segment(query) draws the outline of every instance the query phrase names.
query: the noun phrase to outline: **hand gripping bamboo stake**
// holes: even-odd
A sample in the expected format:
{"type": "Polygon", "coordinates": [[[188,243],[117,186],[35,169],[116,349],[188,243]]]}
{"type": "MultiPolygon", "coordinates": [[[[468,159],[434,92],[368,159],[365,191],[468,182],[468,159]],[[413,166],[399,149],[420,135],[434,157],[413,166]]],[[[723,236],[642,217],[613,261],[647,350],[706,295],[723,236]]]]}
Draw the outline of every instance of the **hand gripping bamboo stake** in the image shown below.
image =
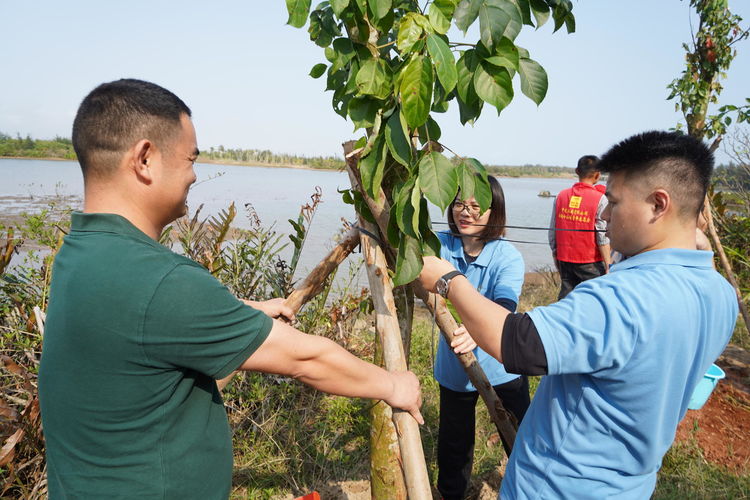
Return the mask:
{"type": "MultiPolygon", "coordinates": [[[[316,266],[300,285],[285,299],[285,304],[290,307],[295,314],[300,310],[303,305],[322,291],[322,285],[328,277],[344,260],[356,247],[359,243],[359,232],[352,228],[347,232],[342,241],[327,254],[316,266]]],[[[222,391],[232,379],[237,372],[234,372],[226,377],[217,381],[218,390],[222,391]]]]}
{"type": "MultiPolygon", "coordinates": [[[[461,355],[457,355],[469,378],[487,406],[490,417],[497,429],[507,455],[510,455],[515,438],[517,425],[502,404],[472,352],[461,355]]],[[[382,189],[377,202],[362,192],[353,168],[356,163],[357,152],[353,150],[354,141],[343,143],[349,173],[353,188],[358,189],[363,195],[373,216],[382,234],[386,234],[390,209],[382,189]]],[[[441,297],[436,303],[433,295],[424,290],[418,282],[414,282],[416,295],[422,300],[431,311],[434,316],[443,336],[450,342],[449,333],[455,331],[458,326],[441,297]]]]}

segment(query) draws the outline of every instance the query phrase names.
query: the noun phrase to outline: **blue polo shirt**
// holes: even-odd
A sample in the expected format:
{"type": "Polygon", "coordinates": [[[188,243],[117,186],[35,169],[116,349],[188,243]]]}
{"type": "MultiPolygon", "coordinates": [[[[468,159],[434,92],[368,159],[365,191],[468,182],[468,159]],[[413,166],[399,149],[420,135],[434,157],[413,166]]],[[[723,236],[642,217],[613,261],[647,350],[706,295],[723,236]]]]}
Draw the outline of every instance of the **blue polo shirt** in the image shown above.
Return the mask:
{"type": "Polygon", "coordinates": [[[680,249],[662,249],[639,254],[613,266],[610,274],[581,283],[562,301],[529,312],[545,348],[549,373],[540,384],[520,428],[501,488],[502,499],[587,498],[644,499],[653,493],[662,458],[673,441],[677,425],[684,415],[693,389],[715,359],[722,353],[732,333],[739,308],[734,291],[724,278],[712,268],[712,252],[680,249]]]}
{"type": "MultiPolygon", "coordinates": [[[[523,283],[524,275],[524,263],[521,255],[511,243],[501,239],[487,242],[476,260],[468,265],[466,261],[461,238],[453,236],[448,232],[438,232],[441,243],[441,257],[452,263],[456,269],[463,273],[472,285],[483,295],[491,300],[509,299],[517,303],[523,283]]],[[[454,391],[463,392],[476,390],[470,381],[462,365],[446,341],[441,335],[434,370],[434,377],[443,386],[454,391]]],[[[501,363],[477,346],[473,352],[492,386],[502,384],[518,378],[520,375],[507,373],[501,363]]]]}

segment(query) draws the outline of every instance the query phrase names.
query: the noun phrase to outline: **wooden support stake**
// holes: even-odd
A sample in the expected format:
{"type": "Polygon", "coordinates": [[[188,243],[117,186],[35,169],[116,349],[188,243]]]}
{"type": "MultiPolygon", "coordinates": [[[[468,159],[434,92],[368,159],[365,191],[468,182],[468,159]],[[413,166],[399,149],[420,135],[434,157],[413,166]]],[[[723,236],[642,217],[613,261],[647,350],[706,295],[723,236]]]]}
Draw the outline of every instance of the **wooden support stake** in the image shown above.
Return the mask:
{"type": "Polygon", "coordinates": [[[750,332],[750,319],[748,315],[748,310],[743,300],[741,292],[733,270],[724,250],[713,220],[713,207],[707,195],[704,202],[704,216],[706,219],[711,239],[714,247],[719,256],[720,263],[728,280],[733,287],[737,298],[739,309],[745,324],[746,331],[750,332]]]}
{"type": "MultiPolygon", "coordinates": [[[[322,285],[328,277],[344,260],[356,247],[359,243],[359,232],[355,229],[350,229],[346,234],[341,242],[335,247],[322,259],[305,279],[289,296],[285,301],[295,314],[300,310],[302,306],[322,291],[322,285]]],[[[218,390],[222,391],[232,379],[237,372],[236,371],[224,378],[217,381],[218,390]]]]}

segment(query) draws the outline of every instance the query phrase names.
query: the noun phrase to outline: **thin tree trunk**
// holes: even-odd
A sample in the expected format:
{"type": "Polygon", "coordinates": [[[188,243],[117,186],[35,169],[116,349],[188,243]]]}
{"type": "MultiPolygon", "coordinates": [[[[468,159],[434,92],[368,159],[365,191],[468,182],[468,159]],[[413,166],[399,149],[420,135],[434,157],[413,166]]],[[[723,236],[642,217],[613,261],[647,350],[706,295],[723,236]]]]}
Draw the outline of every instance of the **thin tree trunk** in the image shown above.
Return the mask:
{"type": "MultiPolygon", "coordinates": [[[[341,242],[335,247],[322,259],[305,279],[289,296],[285,301],[286,305],[290,307],[295,314],[300,310],[302,306],[322,291],[322,285],[328,277],[344,260],[356,247],[359,243],[359,232],[355,229],[351,229],[346,234],[341,242]]],[[[237,372],[236,371],[224,378],[217,381],[217,386],[220,391],[224,389],[233,378],[237,372]]]]}
{"type": "MultiPolygon", "coordinates": [[[[382,499],[403,500],[407,499],[407,490],[401,463],[401,452],[395,425],[393,419],[393,412],[391,407],[383,401],[377,401],[370,410],[370,477],[371,499],[382,499]]],[[[384,367],[382,344],[376,341],[374,363],[384,367]]]]}
{"type": "MultiPolygon", "coordinates": [[[[362,233],[360,237],[370,285],[370,289],[376,314],[376,329],[383,348],[383,357],[386,369],[394,371],[407,369],[393,293],[393,287],[389,276],[384,252],[369,235],[362,233]]],[[[410,414],[401,410],[393,409],[393,418],[401,452],[401,459],[409,499],[431,499],[432,495],[418,424],[410,414]]],[[[377,233],[377,226],[360,219],[360,223],[368,232],[377,233]]]]}

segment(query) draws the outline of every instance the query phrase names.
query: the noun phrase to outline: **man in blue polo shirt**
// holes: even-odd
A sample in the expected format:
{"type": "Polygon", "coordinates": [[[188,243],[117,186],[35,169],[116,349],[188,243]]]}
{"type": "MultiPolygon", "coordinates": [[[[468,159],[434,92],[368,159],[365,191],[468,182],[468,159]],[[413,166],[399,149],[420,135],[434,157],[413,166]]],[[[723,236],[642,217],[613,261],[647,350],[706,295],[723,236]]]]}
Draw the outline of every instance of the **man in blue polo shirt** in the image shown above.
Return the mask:
{"type": "MultiPolygon", "coordinates": [[[[584,282],[561,301],[523,314],[513,314],[478,294],[466,279],[458,275],[449,282],[448,296],[477,344],[504,364],[508,372],[545,375],[520,428],[499,495],[503,498],[623,498],[648,498],[653,492],[662,458],[674,439],[675,429],[686,412],[691,393],[712,362],[720,355],[732,334],[738,310],[736,297],[730,285],[713,269],[711,252],[696,250],[696,224],[713,168],[713,156],[701,141],[678,133],[648,132],[630,138],[614,146],[603,157],[599,167],[610,174],[607,189],[608,206],[604,213],[612,248],[622,253],[627,259],[612,267],[610,274],[584,282]]],[[[426,259],[420,281],[431,290],[454,266],[432,256],[426,259]]],[[[460,333],[452,345],[463,344],[460,333]]]]}

